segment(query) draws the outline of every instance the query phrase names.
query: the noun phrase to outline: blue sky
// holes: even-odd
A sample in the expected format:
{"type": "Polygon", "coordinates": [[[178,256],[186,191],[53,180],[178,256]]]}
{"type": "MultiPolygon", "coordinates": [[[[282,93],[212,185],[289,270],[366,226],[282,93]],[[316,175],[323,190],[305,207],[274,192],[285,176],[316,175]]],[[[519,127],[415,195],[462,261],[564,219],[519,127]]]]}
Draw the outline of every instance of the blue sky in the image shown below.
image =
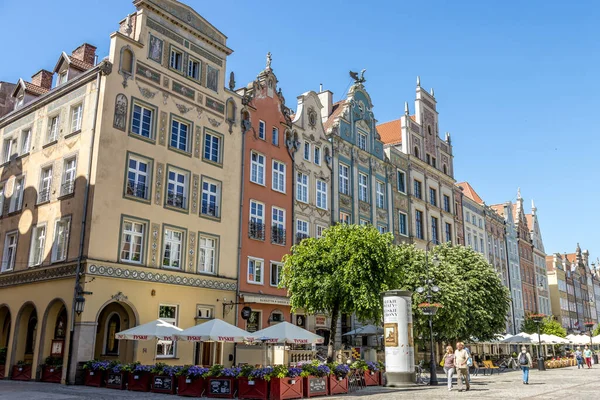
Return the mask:
{"type": "MultiPolygon", "coordinates": [[[[435,89],[440,117],[440,132],[450,131],[453,140],[456,181],[468,180],[488,204],[515,199],[519,186],[529,211],[532,197],[536,203],[547,253],[574,251],[577,242],[590,251],[593,260],[600,255],[597,230],[600,223],[598,173],[600,82],[597,75],[600,55],[597,22],[600,18],[600,5],[593,1],[564,2],[535,0],[523,1],[371,1],[339,0],[298,2],[227,0],[216,1],[186,0],[189,4],[229,38],[227,43],[234,51],[228,62],[228,72],[234,70],[238,87],[246,84],[263,68],[267,51],[273,52],[273,67],[289,106],[295,108],[296,96],[308,90],[318,91],[320,83],[334,92],[334,100],[341,99],[350,82],[348,71],[366,69],[366,86],[373,100],[375,117],[381,122],[398,118],[403,112],[404,101],[413,102],[416,76],[420,74],[422,86],[435,89]]],[[[41,68],[52,69],[62,51],[69,52],[85,41],[96,45],[101,58],[108,54],[109,34],[116,30],[118,21],[135,8],[129,0],[61,0],[61,6],[42,0],[14,1],[0,0],[5,40],[0,41],[0,80],[15,81],[21,77],[28,78],[41,68]]]]}

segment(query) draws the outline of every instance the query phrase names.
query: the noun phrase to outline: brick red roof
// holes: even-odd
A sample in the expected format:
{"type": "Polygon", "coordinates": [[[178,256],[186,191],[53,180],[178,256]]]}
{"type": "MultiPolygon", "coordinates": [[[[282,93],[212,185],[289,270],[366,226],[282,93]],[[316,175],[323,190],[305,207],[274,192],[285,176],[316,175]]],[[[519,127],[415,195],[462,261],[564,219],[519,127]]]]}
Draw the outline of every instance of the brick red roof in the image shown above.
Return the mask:
{"type": "Polygon", "coordinates": [[[401,129],[401,119],[395,120],[380,124],[376,126],[377,131],[381,138],[381,140],[384,144],[389,145],[398,144],[402,142],[401,129]]]}
{"type": "Polygon", "coordinates": [[[332,109],[332,113],[329,115],[327,120],[323,123],[324,131],[326,132],[332,127],[334,122],[340,114],[342,110],[345,100],[342,100],[337,102],[333,104],[332,109]]]}
{"type": "Polygon", "coordinates": [[[494,205],[490,205],[491,210],[492,209],[501,216],[504,217],[505,217],[504,209],[504,205],[502,204],[498,204],[494,205]]]}
{"type": "Polygon", "coordinates": [[[468,182],[462,182],[456,184],[463,189],[463,191],[464,195],[479,204],[483,204],[483,200],[481,198],[474,189],[468,182]]]}
{"type": "Polygon", "coordinates": [[[25,91],[39,96],[40,95],[46,94],[49,90],[45,88],[35,85],[29,82],[23,81],[25,85],[25,91]]]}
{"type": "Polygon", "coordinates": [[[525,217],[529,228],[532,229],[533,229],[533,218],[532,214],[525,214],[525,217]]]}
{"type": "Polygon", "coordinates": [[[69,59],[70,66],[71,66],[77,69],[84,71],[88,70],[94,67],[93,65],[70,56],[69,59]]]}

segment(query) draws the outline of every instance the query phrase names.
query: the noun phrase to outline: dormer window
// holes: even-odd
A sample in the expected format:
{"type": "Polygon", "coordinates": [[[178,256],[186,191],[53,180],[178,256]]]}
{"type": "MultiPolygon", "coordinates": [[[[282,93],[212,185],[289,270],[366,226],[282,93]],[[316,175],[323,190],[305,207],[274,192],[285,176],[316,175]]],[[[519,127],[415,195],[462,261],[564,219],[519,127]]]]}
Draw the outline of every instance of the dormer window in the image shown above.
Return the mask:
{"type": "Polygon", "coordinates": [[[60,73],[59,74],[57,78],[56,86],[62,85],[62,84],[67,82],[67,76],[68,70],[65,70],[60,73]]]}
{"type": "Polygon", "coordinates": [[[24,102],[24,93],[22,93],[17,97],[16,108],[19,108],[23,106],[24,102]]]}

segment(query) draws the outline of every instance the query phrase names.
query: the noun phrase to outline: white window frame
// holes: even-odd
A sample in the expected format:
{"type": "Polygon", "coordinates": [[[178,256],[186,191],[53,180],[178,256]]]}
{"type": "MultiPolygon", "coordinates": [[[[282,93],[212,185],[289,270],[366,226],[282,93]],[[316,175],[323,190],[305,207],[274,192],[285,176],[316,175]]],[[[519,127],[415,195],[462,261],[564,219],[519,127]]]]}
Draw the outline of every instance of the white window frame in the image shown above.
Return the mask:
{"type": "Polygon", "coordinates": [[[187,76],[192,79],[198,81],[200,80],[201,74],[202,62],[192,57],[189,57],[188,61],[187,72],[187,76]],[[194,65],[197,65],[197,68],[195,70],[196,73],[194,75],[193,69],[194,65]]]}
{"type": "Polygon", "coordinates": [[[7,163],[11,160],[17,144],[17,140],[16,139],[11,137],[12,138],[8,138],[4,139],[3,148],[2,161],[3,163],[7,163]]]}
{"type": "Polygon", "coordinates": [[[38,195],[37,204],[38,204],[50,201],[50,198],[53,180],[53,165],[49,165],[42,168],[40,174],[40,182],[38,191],[38,195]]]}
{"type": "Polygon", "coordinates": [[[173,47],[170,50],[169,67],[174,70],[182,72],[183,70],[183,52],[173,47]]]}
{"type": "Polygon", "coordinates": [[[60,114],[57,114],[50,117],[49,116],[48,125],[48,130],[46,139],[46,143],[50,143],[55,141],[58,140],[58,137],[60,125],[60,114]]]}
{"type": "Polygon", "coordinates": [[[296,199],[301,202],[305,203],[309,203],[309,184],[310,178],[308,175],[301,172],[297,172],[296,177],[297,190],[296,191],[296,199]]]}
{"type": "Polygon", "coordinates": [[[127,160],[127,167],[126,190],[126,195],[133,197],[147,199],[149,198],[149,181],[151,177],[151,161],[134,155],[130,154],[127,160]],[[137,187],[140,185],[144,185],[144,189],[143,196],[138,196],[139,192],[137,187]],[[140,170],[140,164],[146,164],[146,171],[140,170]],[[135,161],[135,168],[130,166],[131,161],[135,161]],[[129,176],[133,173],[133,179],[129,176]]]}
{"type": "Polygon", "coordinates": [[[323,231],[328,228],[327,227],[322,225],[317,224],[316,227],[316,238],[321,238],[323,235],[323,231]]]}
{"type": "Polygon", "coordinates": [[[165,198],[166,205],[172,207],[180,209],[187,209],[189,201],[188,200],[189,174],[187,171],[180,170],[176,168],[170,167],[167,171],[167,176],[166,199],[165,198]],[[176,204],[176,196],[182,196],[182,200],[181,207],[176,204]],[[182,184],[178,179],[179,175],[184,177],[184,181],[182,184]],[[175,180],[171,180],[171,173],[175,173],[175,180]],[[173,197],[172,198],[172,204],[169,204],[169,196],[173,197]],[[173,186],[172,191],[168,186],[173,186]],[[182,189],[182,193],[179,193],[179,189],[182,189]]]}
{"type": "Polygon", "coordinates": [[[133,102],[132,107],[131,126],[130,130],[132,134],[148,139],[153,140],[154,134],[154,129],[155,109],[149,107],[137,102],[133,102]],[[145,116],[144,115],[145,111],[149,113],[149,122],[147,123],[148,127],[147,129],[148,137],[144,133],[144,124],[147,124],[144,121],[145,116]],[[139,108],[139,126],[136,128],[134,125],[135,120],[134,116],[136,112],[136,107],[139,108]],[[138,130],[136,133],[136,129],[138,130]]]}
{"type": "Polygon", "coordinates": [[[320,166],[321,164],[321,149],[320,147],[315,145],[313,153],[314,153],[314,162],[315,164],[320,166]]]}
{"type": "Polygon", "coordinates": [[[324,210],[328,210],[328,187],[325,181],[320,179],[316,179],[316,207],[324,210]]]}
{"type": "Polygon", "coordinates": [[[363,201],[364,202],[369,202],[369,197],[368,195],[369,191],[368,186],[368,182],[369,178],[367,174],[361,173],[359,171],[358,178],[359,196],[359,200],[363,201]]]}
{"type": "Polygon", "coordinates": [[[359,218],[359,225],[362,226],[366,226],[370,224],[370,221],[366,219],[362,218],[359,218]]]}
{"type": "Polygon", "coordinates": [[[3,183],[0,183],[0,215],[1,217],[4,213],[4,206],[5,198],[4,194],[5,188],[5,182],[1,182],[3,183]]]}
{"type": "Polygon", "coordinates": [[[2,258],[2,266],[0,272],[4,272],[11,271],[14,269],[16,257],[16,253],[18,244],[18,230],[14,230],[6,233],[4,246],[2,258]],[[14,237],[14,242],[10,244],[9,243],[11,237],[14,237]],[[12,251],[9,258],[9,250],[12,249],[12,251]]]}
{"type": "Polygon", "coordinates": [[[264,283],[264,259],[253,257],[248,257],[247,272],[247,283],[261,285],[264,283]],[[253,263],[252,267],[255,272],[251,274],[251,263],[253,263]],[[259,275],[260,280],[256,280],[256,276],[259,275]],[[257,268],[260,271],[258,275],[256,272],[257,268]],[[252,275],[252,279],[251,280],[251,275],[252,275]]]}
{"type": "Polygon", "coordinates": [[[350,224],[351,222],[350,214],[342,211],[340,211],[339,216],[339,223],[341,223],[350,224]]]}
{"type": "Polygon", "coordinates": [[[183,270],[183,260],[185,237],[185,231],[176,228],[168,227],[164,227],[163,234],[161,258],[161,264],[162,268],[179,270],[183,270]],[[165,264],[166,253],[168,244],[170,246],[169,251],[168,264],[165,264]],[[177,241],[176,234],[180,235],[180,239],[177,241]],[[178,258],[173,256],[178,253],[178,258]]]}
{"type": "MultiPolygon", "coordinates": [[[[272,236],[274,230],[285,232],[286,226],[285,222],[286,220],[286,210],[280,207],[272,206],[271,215],[271,226],[272,236]]],[[[286,235],[284,232],[283,243],[280,243],[272,239],[272,243],[279,244],[285,244],[286,240],[286,235]]]]}
{"type": "Polygon", "coordinates": [[[272,130],[272,134],[271,143],[276,146],[279,146],[279,129],[275,127],[273,127],[272,130]]]}
{"type": "Polygon", "coordinates": [[[259,139],[266,140],[266,125],[264,121],[260,120],[259,121],[259,126],[258,135],[259,139]]]}
{"type": "Polygon", "coordinates": [[[408,214],[407,214],[403,212],[399,211],[399,217],[398,224],[399,222],[398,228],[399,234],[403,236],[408,237],[408,230],[409,232],[408,225],[408,214]],[[402,219],[404,219],[404,233],[402,230],[402,219]]]}
{"type": "Polygon", "coordinates": [[[28,129],[24,129],[21,133],[20,152],[21,156],[22,155],[30,153],[31,143],[32,129],[30,128],[26,128],[28,129]]]}
{"type": "Polygon", "coordinates": [[[360,132],[358,132],[357,135],[357,145],[361,150],[366,151],[367,149],[367,135],[360,132]]]}
{"type": "Polygon", "coordinates": [[[172,118],[171,122],[171,126],[169,138],[169,147],[188,153],[190,153],[190,149],[191,147],[190,142],[191,124],[178,118],[172,118]],[[180,148],[182,137],[185,141],[184,148],[180,148]],[[175,136],[175,146],[172,144],[175,136]]]}
{"type": "Polygon", "coordinates": [[[381,208],[385,208],[385,183],[378,180],[376,180],[376,191],[377,207],[381,208]]]}
{"type": "Polygon", "coordinates": [[[200,213],[211,217],[220,218],[221,193],[221,182],[213,180],[209,178],[203,177],[201,185],[201,206],[200,213]],[[205,195],[208,199],[208,203],[205,207],[205,195]],[[211,204],[214,207],[211,211],[211,204]],[[205,184],[209,186],[205,189],[205,184]],[[212,190],[214,187],[214,191],[212,190]]]}
{"type": "Polygon", "coordinates": [[[71,122],[70,133],[74,133],[80,131],[82,127],[83,107],[83,103],[78,104],[71,107],[71,122]]]}
{"type": "MultiPolygon", "coordinates": [[[[157,316],[164,321],[173,325],[177,326],[177,323],[179,315],[179,306],[175,304],[159,304],[157,316]],[[175,318],[168,318],[160,316],[160,307],[175,307],[175,318]]],[[[167,341],[159,340],[156,345],[156,349],[155,353],[157,358],[165,359],[172,358],[177,358],[177,345],[176,341],[167,341]],[[165,353],[160,354],[158,351],[158,346],[160,345],[165,346],[169,346],[169,342],[172,350],[172,354],[163,354],[165,353]]]]}
{"type": "Polygon", "coordinates": [[[63,175],[62,179],[60,195],[62,196],[73,193],[76,176],[77,166],[77,157],[69,157],[64,160],[63,167],[63,175]],[[68,165],[72,162],[73,164],[72,166],[68,165]],[[69,189],[66,192],[65,189],[69,189]]]}
{"type": "Polygon", "coordinates": [[[221,164],[222,162],[221,158],[222,144],[222,136],[209,132],[205,132],[203,154],[203,158],[209,161],[214,163],[221,164]],[[214,155],[215,149],[217,153],[216,160],[214,159],[214,155]],[[215,145],[215,139],[218,140],[215,145]]]}
{"type": "Polygon", "coordinates": [[[397,182],[397,191],[401,193],[406,194],[406,174],[404,171],[398,170],[397,169],[397,174],[396,178],[397,182]],[[402,176],[403,190],[401,190],[400,183],[400,176],[402,176]]]}
{"type": "Polygon", "coordinates": [[[147,228],[147,224],[138,220],[125,218],[122,221],[119,255],[119,260],[123,262],[138,264],[142,264],[145,259],[144,254],[145,250],[145,239],[147,228]],[[135,260],[131,257],[134,253],[132,250],[134,245],[138,243],[134,243],[134,239],[139,239],[140,250],[139,255],[139,260],[135,260]],[[124,248],[126,242],[125,238],[128,234],[130,237],[129,248],[128,252],[129,254],[127,258],[123,257],[124,248]],[[125,230],[125,224],[131,224],[132,230],[125,230]],[[140,233],[135,230],[136,226],[141,226],[142,230],[140,233]]]}
{"type": "Polygon", "coordinates": [[[42,264],[44,260],[45,254],[45,247],[47,235],[47,223],[42,223],[35,226],[32,230],[30,242],[31,242],[30,247],[29,260],[28,267],[38,266],[42,264]]]}
{"type": "Polygon", "coordinates": [[[14,186],[13,194],[10,199],[9,208],[9,213],[15,212],[21,210],[22,206],[23,199],[23,195],[25,183],[25,176],[20,177],[15,179],[14,186]]]}
{"type": "Polygon", "coordinates": [[[339,180],[339,192],[346,195],[349,195],[350,186],[349,185],[349,173],[350,169],[349,168],[346,164],[340,163],[338,168],[339,180]]]}
{"type": "Polygon", "coordinates": [[[65,71],[59,72],[59,73],[57,77],[56,86],[56,87],[62,85],[62,84],[67,82],[68,74],[68,69],[63,70],[65,71]]]}
{"type": "Polygon", "coordinates": [[[304,239],[310,237],[309,233],[310,229],[310,225],[309,221],[304,220],[300,219],[297,219],[296,224],[296,241],[297,241],[300,234],[305,235],[304,239]]]}
{"type": "Polygon", "coordinates": [[[311,145],[310,143],[305,141],[304,144],[304,149],[303,156],[304,160],[311,161],[311,145]]]}
{"type": "Polygon", "coordinates": [[[286,193],[286,164],[278,160],[274,159],[272,161],[272,190],[277,191],[282,193],[286,193]]]}
{"type": "Polygon", "coordinates": [[[266,158],[263,154],[253,151],[252,150],[250,157],[251,162],[250,175],[250,181],[260,185],[265,186],[265,164],[266,158]],[[252,159],[256,156],[256,160],[252,159]]]}
{"type": "Polygon", "coordinates": [[[53,241],[51,258],[52,262],[61,262],[67,260],[68,256],[69,241],[70,235],[70,231],[71,217],[67,216],[60,219],[55,222],[54,231],[54,239],[53,241]],[[61,245],[65,247],[60,248],[61,245]]]}
{"type": "Polygon", "coordinates": [[[283,263],[279,262],[271,261],[270,264],[270,286],[274,287],[278,287],[279,284],[281,280],[281,274],[283,270],[283,263]],[[277,276],[276,283],[277,284],[273,284],[273,277],[274,267],[275,269],[275,275],[277,276]]]}
{"type": "Polygon", "coordinates": [[[200,234],[198,238],[199,247],[198,260],[197,272],[205,274],[216,274],[217,268],[218,257],[219,239],[216,237],[205,235],[200,234]],[[215,244],[212,246],[208,246],[209,243],[215,244]]]}

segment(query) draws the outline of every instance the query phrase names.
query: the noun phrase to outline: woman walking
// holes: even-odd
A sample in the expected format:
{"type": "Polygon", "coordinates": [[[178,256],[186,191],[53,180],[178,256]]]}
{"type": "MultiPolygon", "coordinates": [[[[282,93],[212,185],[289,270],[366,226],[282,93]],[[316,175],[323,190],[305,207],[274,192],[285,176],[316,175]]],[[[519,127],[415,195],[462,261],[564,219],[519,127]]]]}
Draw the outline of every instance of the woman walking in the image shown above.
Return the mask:
{"type": "Polygon", "coordinates": [[[446,346],[446,353],[444,356],[444,370],[447,377],[447,381],[448,391],[452,391],[452,380],[455,366],[454,362],[455,358],[454,352],[452,346],[446,346]]]}
{"type": "Polygon", "coordinates": [[[592,352],[588,347],[586,344],[583,354],[586,364],[589,367],[587,368],[592,368],[592,352]]]}

